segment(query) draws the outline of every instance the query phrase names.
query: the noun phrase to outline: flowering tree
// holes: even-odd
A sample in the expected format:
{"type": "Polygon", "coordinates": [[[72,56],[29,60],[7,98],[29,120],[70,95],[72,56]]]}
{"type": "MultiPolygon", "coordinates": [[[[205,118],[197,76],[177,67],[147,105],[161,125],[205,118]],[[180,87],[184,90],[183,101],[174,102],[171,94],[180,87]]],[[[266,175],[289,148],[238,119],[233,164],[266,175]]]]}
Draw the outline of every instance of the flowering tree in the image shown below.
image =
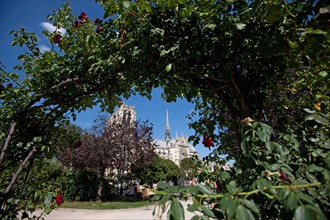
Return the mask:
{"type": "MultiPolygon", "coordinates": [[[[137,121],[136,124],[128,125],[125,123],[110,123],[106,126],[96,127],[93,128],[91,134],[84,139],[81,145],[75,149],[66,149],[60,157],[60,160],[67,166],[79,169],[90,168],[98,171],[99,181],[98,200],[101,200],[104,184],[107,184],[106,177],[106,173],[117,173],[117,174],[130,172],[133,169],[138,166],[147,166],[154,154],[154,146],[152,136],[152,128],[150,123],[137,121]]],[[[120,180],[122,187],[122,177],[120,180]]]]}
{"type": "MultiPolygon", "coordinates": [[[[182,97],[195,104],[196,111],[191,115],[199,114],[199,119],[190,123],[197,133],[190,139],[196,144],[203,138],[205,146],[214,149],[214,153],[205,159],[219,162],[218,155],[225,154],[236,161],[233,173],[224,171],[215,174],[223,180],[223,192],[217,194],[209,188],[201,185],[180,190],[184,196],[193,196],[194,203],[188,210],[196,213],[195,219],[204,218],[234,218],[241,219],[268,218],[325,219],[329,212],[329,157],[327,153],[329,146],[329,94],[328,90],[329,52],[329,10],[326,2],[321,0],[293,1],[187,1],[183,0],[133,1],[100,1],[105,11],[103,19],[90,19],[84,12],[77,16],[73,14],[68,3],[48,17],[58,29],[65,28],[68,34],[62,35],[57,31],[44,33],[53,44],[53,50],[42,53],[38,50],[36,36],[21,29],[14,32],[13,44],[26,45],[29,52],[18,57],[22,63],[16,67],[26,73],[24,79],[1,68],[1,120],[2,144],[0,162],[1,169],[14,174],[12,180],[3,184],[2,196],[5,207],[15,207],[15,193],[11,190],[19,174],[33,155],[39,155],[48,142],[54,125],[68,113],[75,117],[76,112],[100,103],[101,107],[110,111],[119,103],[121,96],[127,98],[132,94],[138,93],[150,99],[152,88],[163,87],[164,99],[170,102],[182,97]],[[215,209],[204,205],[204,201],[212,201],[221,205],[215,209]],[[9,162],[14,158],[16,163],[9,162]]],[[[176,190],[161,183],[158,197],[161,205],[171,200],[170,217],[182,219],[184,213],[177,197],[171,193],[176,190]]],[[[209,179],[215,178],[211,173],[209,179]]]]}

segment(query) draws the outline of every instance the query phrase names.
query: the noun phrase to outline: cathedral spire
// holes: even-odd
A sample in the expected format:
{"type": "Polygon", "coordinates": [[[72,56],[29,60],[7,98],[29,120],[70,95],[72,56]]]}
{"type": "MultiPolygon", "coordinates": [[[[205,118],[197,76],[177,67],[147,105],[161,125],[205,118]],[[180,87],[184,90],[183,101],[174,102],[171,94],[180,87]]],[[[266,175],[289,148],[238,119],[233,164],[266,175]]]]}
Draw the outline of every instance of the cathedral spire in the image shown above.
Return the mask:
{"type": "Polygon", "coordinates": [[[169,119],[168,114],[168,110],[166,110],[166,126],[165,137],[166,145],[168,145],[168,143],[169,143],[171,139],[170,130],[169,119]]]}

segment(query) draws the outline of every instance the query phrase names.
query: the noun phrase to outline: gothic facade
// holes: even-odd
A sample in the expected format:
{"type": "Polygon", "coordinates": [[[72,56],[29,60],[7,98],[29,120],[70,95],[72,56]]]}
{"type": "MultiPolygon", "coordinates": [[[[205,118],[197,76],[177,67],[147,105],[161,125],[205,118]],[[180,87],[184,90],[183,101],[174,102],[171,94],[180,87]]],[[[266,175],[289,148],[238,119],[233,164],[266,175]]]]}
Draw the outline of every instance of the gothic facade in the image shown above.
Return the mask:
{"type": "Polygon", "coordinates": [[[155,146],[155,152],[161,157],[173,161],[176,165],[180,166],[180,161],[185,158],[191,157],[198,154],[197,152],[189,142],[187,137],[185,138],[182,134],[179,138],[176,134],[176,138],[172,139],[171,136],[169,121],[168,112],[167,110],[166,115],[166,123],[165,136],[164,140],[155,139],[156,148],[155,146]]]}
{"type": "MultiPolygon", "coordinates": [[[[185,138],[182,134],[179,138],[176,134],[176,138],[172,139],[170,129],[169,121],[168,112],[166,112],[166,118],[165,137],[163,140],[157,139],[153,140],[156,146],[154,151],[161,157],[172,161],[179,166],[182,159],[196,155],[198,156],[197,152],[189,142],[187,137],[185,138]]],[[[134,107],[126,105],[123,102],[116,112],[112,114],[108,121],[108,124],[115,123],[123,123],[134,124],[136,121],[136,112],[134,107]]]]}
{"type": "Polygon", "coordinates": [[[136,121],[136,112],[133,106],[131,106],[125,105],[122,101],[121,105],[115,113],[111,115],[111,116],[108,121],[108,124],[117,123],[121,123],[134,124],[136,121]]]}

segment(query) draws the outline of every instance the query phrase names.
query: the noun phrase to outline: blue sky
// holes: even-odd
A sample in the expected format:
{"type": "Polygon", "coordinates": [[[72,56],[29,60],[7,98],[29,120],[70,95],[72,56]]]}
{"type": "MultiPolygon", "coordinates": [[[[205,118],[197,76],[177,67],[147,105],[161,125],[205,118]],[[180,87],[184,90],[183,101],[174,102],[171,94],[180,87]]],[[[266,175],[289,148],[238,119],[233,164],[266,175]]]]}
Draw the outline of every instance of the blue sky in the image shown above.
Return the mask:
{"type": "MultiPolygon", "coordinates": [[[[11,45],[12,36],[8,33],[13,30],[17,30],[22,26],[29,32],[35,32],[39,38],[40,50],[49,50],[51,47],[46,38],[42,35],[42,31],[46,29],[51,30],[52,26],[46,19],[47,15],[50,14],[52,9],[57,10],[61,5],[65,3],[65,0],[0,0],[0,61],[5,66],[7,71],[13,71],[13,67],[18,64],[17,57],[24,52],[24,48],[18,46],[12,47],[11,45]]],[[[154,139],[163,139],[165,135],[166,111],[168,108],[171,133],[172,137],[175,137],[176,133],[190,136],[195,132],[188,127],[189,120],[185,117],[193,110],[193,106],[185,100],[179,100],[175,103],[167,103],[161,99],[161,89],[158,89],[153,92],[153,96],[151,101],[139,96],[135,96],[125,101],[125,104],[134,106],[137,112],[137,118],[144,121],[148,120],[154,124],[154,139]]],[[[103,17],[103,10],[92,0],[71,0],[70,4],[75,14],[79,15],[81,11],[86,12],[89,18],[103,17]]],[[[75,123],[83,128],[90,128],[100,111],[101,110],[97,107],[79,114],[75,123]]],[[[202,158],[210,153],[201,143],[196,148],[202,158]]]]}

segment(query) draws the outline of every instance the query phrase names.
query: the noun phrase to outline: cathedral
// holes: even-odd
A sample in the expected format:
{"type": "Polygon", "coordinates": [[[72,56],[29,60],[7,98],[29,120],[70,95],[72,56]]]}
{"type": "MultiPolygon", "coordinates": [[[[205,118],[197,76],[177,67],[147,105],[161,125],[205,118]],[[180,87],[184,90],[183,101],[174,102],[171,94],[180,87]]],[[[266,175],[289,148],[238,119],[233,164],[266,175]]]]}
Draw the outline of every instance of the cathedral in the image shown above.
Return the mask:
{"type": "MultiPolygon", "coordinates": [[[[191,157],[198,154],[197,152],[189,142],[187,137],[185,138],[182,134],[179,138],[177,134],[176,137],[172,139],[171,135],[169,122],[168,111],[166,113],[166,119],[165,136],[163,140],[159,139],[154,139],[155,147],[155,152],[161,157],[173,161],[176,165],[180,166],[180,161],[185,158],[191,157]]],[[[122,101],[121,105],[115,113],[111,115],[108,122],[109,124],[114,123],[118,123],[118,122],[131,124],[136,122],[136,112],[133,106],[125,105],[122,101]]]]}
{"type": "Polygon", "coordinates": [[[155,140],[156,147],[155,148],[155,152],[161,157],[173,161],[176,165],[180,166],[180,161],[185,158],[192,157],[195,155],[199,156],[197,152],[189,142],[187,137],[185,138],[182,134],[179,138],[176,134],[176,138],[174,139],[171,138],[170,127],[169,123],[168,110],[166,113],[166,125],[165,136],[164,140],[155,140]]]}

